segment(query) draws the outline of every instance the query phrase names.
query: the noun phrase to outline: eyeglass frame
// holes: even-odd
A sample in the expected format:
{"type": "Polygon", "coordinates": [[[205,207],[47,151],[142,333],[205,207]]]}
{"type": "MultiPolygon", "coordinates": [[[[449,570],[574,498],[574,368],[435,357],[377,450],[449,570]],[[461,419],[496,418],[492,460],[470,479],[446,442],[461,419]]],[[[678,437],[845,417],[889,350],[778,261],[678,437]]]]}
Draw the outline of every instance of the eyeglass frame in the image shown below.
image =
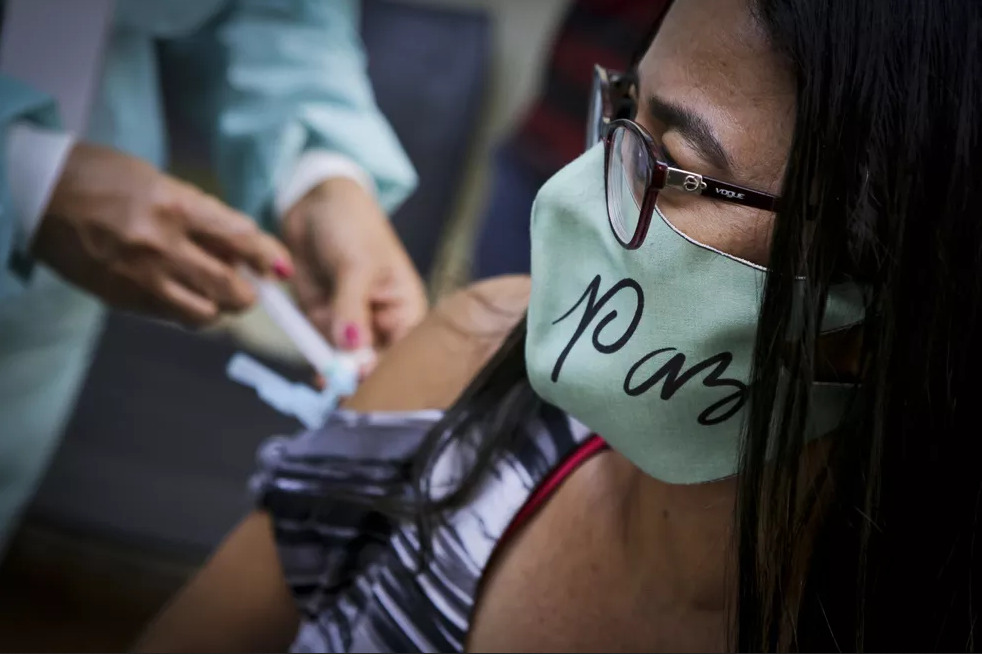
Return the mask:
{"type": "Polygon", "coordinates": [[[629,118],[633,116],[636,108],[636,101],[632,94],[632,90],[638,87],[635,73],[624,73],[607,69],[595,63],[590,93],[590,104],[588,108],[585,149],[588,150],[603,139],[608,125],[613,120],[619,118],[629,118]]]}
{"type": "Polygon", "coordinates": [[[627,249],[638,249],[646,236],[659,192],[667,188],[691,195],[705,196],[712,200],[776,212],[780,198],[774,195],[671,166],[666,162],[662,149],[647,130],[631,118],[615,117],[604,112],[617,110],[623,113],[625,102],[632,101],[629,89],[624,89],[624,83],[633,80],[632,76],[607,70],[595,64],[591,104],[601,108],[601,115],[587,124],[587,147],[595,145],[594,135],[601,129],[605,150],[605,199],[610,226],[619,243],[627,249]],[[628,129],[642,139],[652,174],[646,185],[640,207],[640,216],[633,235],[627,243],[617,232],[609,202],[609,179],[614,136],[619,128],[628,129]]]}

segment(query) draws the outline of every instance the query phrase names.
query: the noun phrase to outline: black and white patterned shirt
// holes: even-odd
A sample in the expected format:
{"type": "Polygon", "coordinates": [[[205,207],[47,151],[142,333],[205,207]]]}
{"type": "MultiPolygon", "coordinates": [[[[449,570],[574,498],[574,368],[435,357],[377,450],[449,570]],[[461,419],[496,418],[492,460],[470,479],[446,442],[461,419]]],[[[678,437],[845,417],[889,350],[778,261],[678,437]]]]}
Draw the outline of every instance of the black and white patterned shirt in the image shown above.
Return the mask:
{"type": "MultiPolygon", "coordinates": [[[[492,552],[521,508],[550,473],[588,440],[589,430],[554,407],[539,404],[485,475],[466,506],[441,516],[431,528],[430,557],[422,571],[416,571],[420,545],[414,520],[399,521],[340,499],[346,491],[388,498],[409,492],[410,460],[429,429],[440,419],[440,412],[362,414],[338,410],[323,428],[293,437],[271,439],[260,450],[259,470],[251,482],[259,504],[271,514],[284,573],[302,611],[302,621],[291,652],[457,652],[464,648],[479,583],[492,552]]],[[[431,493],[450,482],[468,451],[456,442],[442,453],[431,473],[431,493]]]]}

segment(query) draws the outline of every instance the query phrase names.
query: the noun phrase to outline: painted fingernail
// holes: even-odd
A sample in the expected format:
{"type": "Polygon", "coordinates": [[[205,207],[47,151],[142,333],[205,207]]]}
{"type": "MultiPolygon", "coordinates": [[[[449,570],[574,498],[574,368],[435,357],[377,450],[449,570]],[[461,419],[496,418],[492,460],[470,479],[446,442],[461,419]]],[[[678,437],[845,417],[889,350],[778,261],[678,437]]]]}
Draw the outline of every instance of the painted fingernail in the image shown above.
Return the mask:
{"type": "Polygon", "coordinates": [[[278,259],[273,264],[272,268],[276,275],[282,279],[287,279],[293,276],[294,272],[293,268],[286,260],[278,259]]]}
{"type": "Polygon", "coordinates": [[[361,341],[361,335],[359,327],[354,323],[349,323],[344,327],[343,334],[343,340],[347,348],[354,348],[358,347],[361,341]]]}

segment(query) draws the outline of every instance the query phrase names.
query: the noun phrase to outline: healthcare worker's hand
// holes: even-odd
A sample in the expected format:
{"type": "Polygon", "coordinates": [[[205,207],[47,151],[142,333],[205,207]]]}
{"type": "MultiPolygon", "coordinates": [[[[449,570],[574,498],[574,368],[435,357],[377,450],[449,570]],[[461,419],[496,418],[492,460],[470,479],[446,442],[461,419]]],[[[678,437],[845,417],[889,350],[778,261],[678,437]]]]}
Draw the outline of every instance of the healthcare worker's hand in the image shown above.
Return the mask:
{"type": "Polygon", "coordinates": [[[283,234],[296,262],[296,273],[293,280],[299,303],[313,323],[336,345],[346,350],[367,347],[384,348],[404,335],[425,316],[427,302],[422,282],[388,219],[372,195],[356,182],[347,178],[333,178],[322,183],[294,205],[284,218],[283,234]]]}
{"type": "Polygon", "coordinates": [[[292,260],[282,244],[260,231],[253,221],[192,186],[168,176],[142,160],[108,148],[81,143],[73,147],[36,235],[33,253],[64,277],[114,306],[196,326],[206,325],[224,312],[243,310],[256,300],[250,285],[234,268],[242,263],[265,275],[273,270],[283,277],[292,273],[292,260]]]}

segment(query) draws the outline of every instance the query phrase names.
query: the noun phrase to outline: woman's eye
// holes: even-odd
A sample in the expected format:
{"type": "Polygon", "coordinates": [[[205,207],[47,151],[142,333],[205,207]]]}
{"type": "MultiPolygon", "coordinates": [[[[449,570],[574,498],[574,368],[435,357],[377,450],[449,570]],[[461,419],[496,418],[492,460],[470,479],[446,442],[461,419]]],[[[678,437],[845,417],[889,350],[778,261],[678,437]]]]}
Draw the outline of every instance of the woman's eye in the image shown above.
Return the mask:
{"type": "Polygon", "coordinates": [[[662,130],[656,130],[652,135],[655,145],[656,156],[662,163],[667,164],[672,167],[678,167],[677,161],[668,150],[665,143],[665,132],[662,130]]]}

